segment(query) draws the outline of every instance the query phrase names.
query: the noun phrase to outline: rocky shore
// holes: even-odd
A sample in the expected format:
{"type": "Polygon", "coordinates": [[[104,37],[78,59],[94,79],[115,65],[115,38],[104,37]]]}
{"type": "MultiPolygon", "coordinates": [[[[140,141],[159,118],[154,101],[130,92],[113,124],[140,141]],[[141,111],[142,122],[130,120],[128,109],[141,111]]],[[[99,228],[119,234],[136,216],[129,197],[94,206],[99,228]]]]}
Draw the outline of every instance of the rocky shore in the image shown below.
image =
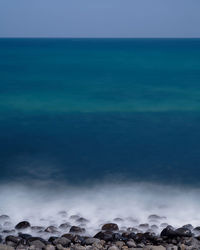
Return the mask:
{"type": "Polygon", "coordinates": [[[66,211],[61,211],[58,215],[65,219],[59,226],[54,224],[46,226],[34,225],[28,221],[19,221],[14,227],[8,215],[0,215],[0,250],[43,250],[98,250],[102,249],[115,250],[125,250],[127,249],[134,250],[193,250],[200,249],[200,227],[194,227],[190,224],[184,225],[178,228],[175,228],[161,221],[166,217],[155,215],[149,215],[147,223],[139,224],[136,227],[137,221],[130,217],[130,227],[123,226],[123,218],[116,218],[112,221],[99,226],[93,235],[87,231],[89,220],[78,215],[71,215],[69,221],[66,221],[67,215],[66,211]]]}

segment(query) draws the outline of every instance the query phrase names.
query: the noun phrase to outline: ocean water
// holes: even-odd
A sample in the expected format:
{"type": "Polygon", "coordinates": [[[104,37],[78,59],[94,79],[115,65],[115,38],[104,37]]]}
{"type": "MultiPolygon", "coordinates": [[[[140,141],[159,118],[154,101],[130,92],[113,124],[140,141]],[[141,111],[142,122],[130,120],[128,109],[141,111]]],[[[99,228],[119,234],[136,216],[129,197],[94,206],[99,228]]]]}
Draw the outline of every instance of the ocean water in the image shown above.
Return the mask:
{"type": "Polygon", "coordinates": [[[2,201],[0,212],[10,214],[15,222],[26,217],[38,223],[40,217],[36,218],[32,215],[37,211],[47,215],[48,219],[59,211],[65,209],[71,214],[78,213],[90,218],[91,223],[88,228],[92,229],[104,220],[108,221],[120,216],[133,217],[144,223],[149,214],[154,213],[166,216],[168,222],[180,225],[184,222],[198,224],[199,218],[197,212],[200,207],[198,196],[200,185],[200,45],[200,39],[0,39],[0,181],[1,185],[0,196],[2,201]],[[47,199],[52,209],[43,204],[47,199]],[[177,218],[177,208],[180,214],[177,218]]]}

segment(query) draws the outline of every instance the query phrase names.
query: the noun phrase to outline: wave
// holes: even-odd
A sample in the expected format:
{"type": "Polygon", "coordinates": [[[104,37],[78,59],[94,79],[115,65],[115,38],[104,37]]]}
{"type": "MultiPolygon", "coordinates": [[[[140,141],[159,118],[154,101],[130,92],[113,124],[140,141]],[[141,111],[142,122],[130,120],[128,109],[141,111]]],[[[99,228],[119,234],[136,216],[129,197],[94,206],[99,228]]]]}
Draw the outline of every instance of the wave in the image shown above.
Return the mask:
{"type": "Polygon", "coordinates": [[[199,189],[160,185],[151,183],[141,183],[113,184],[104,183],[94,186],[80,187],[75,187],[67,185],[58,185],[54,183],[41,188],[40,184],[36,185],[31,184],[27,185],[8,184],[0,186],[0,201],[1,199],[0,213],[9,215],[11,221],[12,227],[22,220],[28,220],[34,226],[45,226],[53,225],[58,226],[63,223],[68,222],[72,225],[79,225],[81,221],[76,221],[77,217],[72,215],[77,215],[88,220],[84,226],[87,232],[91,235],[100,230],[102,224],[115,221],[122,229],[126,227],[137,227],[142,223],[147,223],[151,226],[156,224],[158,227],[158,231],[162,229],[162,223],[167,223],[177,227],[190,223],[197,227],[200,219],[199,208],[200,210],[199,189]],[[157,221],[149,221],[148,216],[154,214],[163,217],[157,221]],[[65,210],[66,213],[60,212],[65,210]]]}

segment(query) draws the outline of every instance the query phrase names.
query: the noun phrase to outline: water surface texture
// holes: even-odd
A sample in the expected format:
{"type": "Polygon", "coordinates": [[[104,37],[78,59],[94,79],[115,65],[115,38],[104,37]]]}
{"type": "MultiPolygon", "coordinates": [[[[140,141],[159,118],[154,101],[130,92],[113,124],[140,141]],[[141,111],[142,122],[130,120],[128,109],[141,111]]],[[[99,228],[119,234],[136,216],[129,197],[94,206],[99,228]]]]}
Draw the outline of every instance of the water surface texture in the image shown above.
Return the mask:
{"type": "Polygon", "coordinates": [[[194,185],[199,185],[200,173],[200,45],[200,39],[0,39],[0,151],[1,181],[17,181],[24,182],[30,179],[45,181],[49,180],[62,181],[74,184],[98,182],[102,180],[146,181],[171,184],[194,185]]]}

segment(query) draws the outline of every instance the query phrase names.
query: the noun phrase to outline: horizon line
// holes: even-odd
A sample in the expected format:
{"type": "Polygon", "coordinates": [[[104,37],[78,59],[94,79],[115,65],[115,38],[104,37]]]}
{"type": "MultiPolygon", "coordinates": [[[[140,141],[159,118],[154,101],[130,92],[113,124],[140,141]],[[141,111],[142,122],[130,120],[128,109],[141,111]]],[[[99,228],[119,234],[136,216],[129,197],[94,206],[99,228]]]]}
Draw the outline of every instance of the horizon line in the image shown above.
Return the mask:
{"type": "Polygon", "coordinates": [[[39,39],[37,38],[47,39],[51,38],[52,39],[200,39],[200,35],[199,37],[167,37],[116,37],[118,36],[114,37],[80,37],[76,36],[78,37],[59,36],[55,37],[51,36],[4,36],[0,36],[0,39],[9,39],[7,38],[13,39],[11,38],[18,39],[24,39],[22,38],[29,39],[39,39]]]}

